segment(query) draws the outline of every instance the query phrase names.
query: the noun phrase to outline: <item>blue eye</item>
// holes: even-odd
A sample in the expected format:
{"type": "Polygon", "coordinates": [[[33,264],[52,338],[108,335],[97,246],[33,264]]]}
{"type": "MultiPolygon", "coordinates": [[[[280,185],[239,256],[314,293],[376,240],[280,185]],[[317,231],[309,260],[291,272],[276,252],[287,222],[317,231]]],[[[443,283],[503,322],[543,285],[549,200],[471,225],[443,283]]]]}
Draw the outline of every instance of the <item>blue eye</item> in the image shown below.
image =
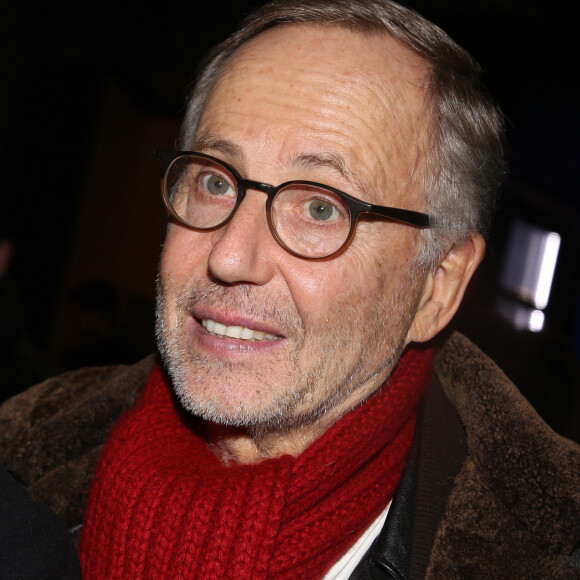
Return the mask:
{"type": "Polygon", "coordinates": [[[312,218],[318,221],[326,221],[337,217],[336,208],[332,204],[327,201],[323,200],[313,200],[308,206],[309,213],[312,218]]]}
{"type": "Polygon", "coordinates": [[[231,184],[222,177],[217,175],[213,175],[209,174],[202,177],[202,184],[205,189],[211,194],[220,196],[225,195],[235,195],[235,192],[231,184]]]}

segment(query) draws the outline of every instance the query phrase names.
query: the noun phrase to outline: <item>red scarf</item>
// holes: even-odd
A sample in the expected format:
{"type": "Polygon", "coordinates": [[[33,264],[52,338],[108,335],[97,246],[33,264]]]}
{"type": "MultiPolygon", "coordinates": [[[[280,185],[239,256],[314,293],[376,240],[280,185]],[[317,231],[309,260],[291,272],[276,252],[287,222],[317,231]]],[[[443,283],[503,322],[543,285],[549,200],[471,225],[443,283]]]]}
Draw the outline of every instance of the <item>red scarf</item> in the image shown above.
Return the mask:
{"type": "Polygon", "coordinates": [[[252,465],[224,466],[196,432],[179,415],[169,384],[158,367],[152,374],[138,403],[117,422],[105,447],[97,469],[87,510],[80,552],[85,580],[108,579],[235,578],[239,579],[284,578],[320,578],[340,558],[387,505],[396,489],[413,437],[417,407],[429,376],[433,352],[409,351],[404,355],[387,384],[366,402],[346,415],[298,457],[284,456],[252,465]]]}

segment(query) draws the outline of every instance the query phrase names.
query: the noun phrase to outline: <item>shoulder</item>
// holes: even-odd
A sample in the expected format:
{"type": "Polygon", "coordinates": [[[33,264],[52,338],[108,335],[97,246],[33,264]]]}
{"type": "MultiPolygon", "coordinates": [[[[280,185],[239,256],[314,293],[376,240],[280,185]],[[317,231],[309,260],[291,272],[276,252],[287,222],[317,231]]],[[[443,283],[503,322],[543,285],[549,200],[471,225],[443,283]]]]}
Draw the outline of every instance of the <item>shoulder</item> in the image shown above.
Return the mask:
{"type": "Polygon", "coordinates": [[[5,451],[18,439],[20,434],[26,433],[26,438],[33,438],[36,431],[58,426],[54,434],[57,440],[75,426],[79,427],[83,424],[98,422],[102,414],[115,414],[116,410],[130,407],[156,364],[156,357],[152,355],[134,365],[125,365],[85,368],[63,374],[47,380],[8,400],[0,406],[0,457],[6,456],[5,451]]]}
{"type": "Polygon", "coordinates": [[[435,362],[435,372],[446,395],[457,410],[466,431],[470,454],[485,460],[487,464],[495,458],[504,465],[507,458],[502,454],[508,451],[513,462],[527,460],[545,471],[547,465],[557,466],[561,476],[569,475],[578,477],[580,465],[580,445],[558,435],[542,420],[530,404],[497,365],[469,340],[459,333],[452,333],[438,352],[435,362]]]}
{"type": "Polygon", "coordinates": [[[157,362],[156,357],[152,355],[134,365],[88,368],[66,373],[39,384],[5,402],[0,408],[0,461],[35,498],[49,505],[66,518],[68,501],[65,495],[73,486],[79,494],[90,477],[102,445],[106,440],[110,430],[121,414],[133,405],[157,362]]]}
{"type": "Polygon", "coordinates": [[[152,355],[134,365],[122,365],[103,367],[90,367],[68,372],[47,380],[34,386],[4,402],[0,407],[0,442],[4,442],[23,429],[33,428],[36,424],[46,422],[72,413],[88,400],[104,399],[103,389],[108,390],[111,385],[122,383],[126,387],[119,393],[119,397],[130,396],[131,386],[142,385],[142,381],[150,374],[155,364],[155,357],[152,355]]]}
{"type": "Polygon", "coordinates": [[[540,417],[493,361],[462,335],[453,333],[439,351],[435,364],[435,373],[446,395],[456,409],[466,434],[468,456],[455,482],[446,510],[444,521],[438,535],[435,551],[439,553],[439,564],[431,570],[435,576],[443,573],[455,578],[449,563],[455,559],[455,572],[458,555],[473,547],[471,566],[483,554],[486,568],[491,574],[497,565],[508,575],[510,570],[515,574],[531,574],[541,562],[552,567],[554,578],[565,577],[570,570],[570,554],[580,540],[578,526],[580,515],[580,446],[556,434],[540,417]]]}

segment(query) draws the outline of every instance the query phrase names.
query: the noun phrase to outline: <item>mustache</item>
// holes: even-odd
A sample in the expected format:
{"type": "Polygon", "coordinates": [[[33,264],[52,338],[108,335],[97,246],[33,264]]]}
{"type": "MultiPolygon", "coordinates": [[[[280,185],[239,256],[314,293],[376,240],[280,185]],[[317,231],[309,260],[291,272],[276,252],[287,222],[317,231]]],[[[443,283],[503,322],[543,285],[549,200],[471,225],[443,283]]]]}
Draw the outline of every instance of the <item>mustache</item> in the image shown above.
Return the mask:
{"type": "MultiPolygon", "coordinates": [[[[274,296],[262,287],[243,283],[227,285],[208,279],[193,276],[184,286],[177,290],[176,299],[177,310],[181,313],[193,314],[196,306],[211,307],[222,307],[243,313],[261,320],[267,320],[282,329],[293,328],[304,328],[303,322],[293,301],[281,300],[279,296],[274,296]]],[[[168,296],[167,289],[162,279],[158,275],[157,280],[157,293],[158,301],[165,303],[168,296]]]]}

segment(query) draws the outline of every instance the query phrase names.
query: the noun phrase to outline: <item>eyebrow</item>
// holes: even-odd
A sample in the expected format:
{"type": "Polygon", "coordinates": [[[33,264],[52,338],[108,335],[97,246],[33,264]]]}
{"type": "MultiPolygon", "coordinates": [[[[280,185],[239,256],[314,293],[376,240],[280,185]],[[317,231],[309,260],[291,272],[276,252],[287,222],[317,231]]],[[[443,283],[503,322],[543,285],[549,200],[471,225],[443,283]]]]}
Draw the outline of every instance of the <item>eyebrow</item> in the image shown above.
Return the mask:
{"type": "Polygon", "coordinates": [[[235,158],[239,163],[243,164],[246,160],[246,156],[242,148],[233,142],[216,136],[211,134],[207,134],[197,137],[192,144],[193,151],[206,152],[204,151],[220,152],[235,158]]]}
{"type": "MultiPolygon", "coordinates": [[[[334,152],[313,152],[309,153],[301,153],[294,156],[290,159],[291,166],[306,168],[312,168],[327,167],[333,170],[345,179],[361,192],[368,196],[372,194],[361,175],[348,167],[344,158],[340,153],[334,152]]],[[[192,143],[192,150],[203,152],[207,151],[221,153],[235,158],[237,162],[244,166],[247,158],[243,149],[237,144],[227,139],[219,137],[210,133],[200,135],[192,143]]]]}
{"type": "Polygon", "coordinates": [[[322,153],[305,153],[299,154],[292,158],[291,161],[292,165],[299,167],[313,168],[324,167],[328,167],[334,170],[346,179],[350,179],[344,159],[341,154],[330,152],[326,152],[322,153]]]}

